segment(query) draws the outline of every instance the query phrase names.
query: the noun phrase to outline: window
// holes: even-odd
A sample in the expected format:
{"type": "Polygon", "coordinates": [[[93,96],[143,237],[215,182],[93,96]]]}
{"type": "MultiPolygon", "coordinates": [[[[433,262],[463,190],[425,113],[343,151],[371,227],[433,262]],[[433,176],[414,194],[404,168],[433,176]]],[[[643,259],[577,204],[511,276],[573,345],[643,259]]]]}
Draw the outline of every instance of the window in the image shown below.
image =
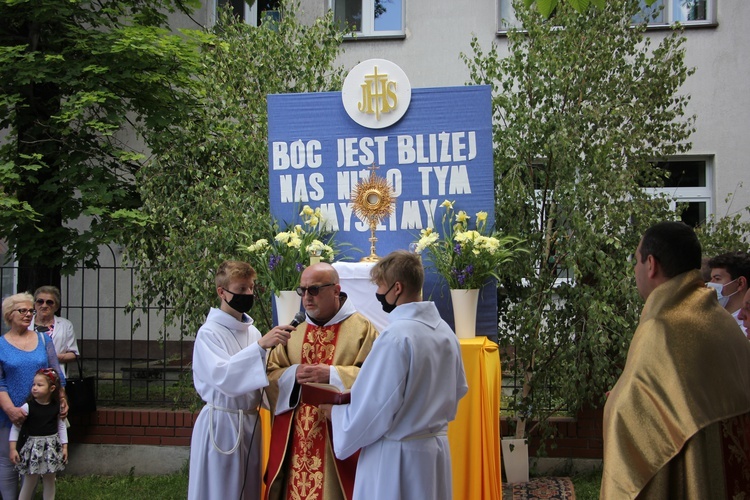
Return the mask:
{"type": "Polygon", "coordinates": [[[366,37],[384,37],[395,36],[402,37],[404,33],[404,19],[405,13],[404,0],[330,0],[330,6],[334,13],[335,20],[343,27],[349,26],[356,34],[357,38],[366,37]]]}
{"type": "Polygon", "coordinates": [[[499,19],[498,20],[498,32],[503,33],[514,27],[520,27],[520,22],[516,19],[514,10],[512,4],[512,0],[499,0],[499,6],[497,10],[499,19]]]}
{"type": "Polygon", "coordinates": [[[674,23],[679,22],[686,26],[697,25],[709,25],[715,23],[715,18],[716,0],[656,0],[651,6],[647,6],[644,0],[641,0],[641,13],[633,19],[634,23],[638,23],[647,21],[650,26],[666,26],[674,23]]]}
{"type": "Polygon", "coordinates": [[[217,12],[219,8],[231,7],[236,15],[245,22],[255,26],[259,26],[264,18],[268,16],[278,20],[280,0],[257,0],[250,5],[244,0],[215,0],[214,9],[214,22],[217,17],[217,12]]]}
{"type": "Polygon", "coordinates": [[[712,200],[711,169],[708,159],[674,159],[656,164],[670,172],[669,178],[665,182],[664,188],[647,188],[647,191],[656,194],[664,194],[671,198],[670,206],[675,211],[679,210],[682,221],[694,227],[704,222],[713,213],[712,200]]]}
{"type": "MultiPolygon", "coordinates": [[[[667,26],[679,22],[686,26],[701,26],[712,25],[716,23],[716,0],[656,0],[651,6],[647,6],[645,0],[640,0],[641,12],[633,18],[633,24],[648,22],[649,26],[667,26]]],[[[512,0],[498,0],[498,33],[504,33],[513,27],[520,27],[520,24],[516,18],[512,4],[512,0]]]]}

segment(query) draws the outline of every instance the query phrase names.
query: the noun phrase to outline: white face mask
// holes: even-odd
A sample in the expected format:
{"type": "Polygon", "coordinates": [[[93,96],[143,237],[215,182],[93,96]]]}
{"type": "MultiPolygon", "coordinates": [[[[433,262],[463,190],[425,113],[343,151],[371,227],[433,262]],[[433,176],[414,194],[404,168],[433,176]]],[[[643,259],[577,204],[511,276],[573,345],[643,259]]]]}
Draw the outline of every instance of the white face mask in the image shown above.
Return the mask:
{"type": "Polygon", "coordinates": [[[715,290],[717,294],[718,301],[722,308],[726,306],[731,296],[737,293],[740,290],[736,290],[732,293],[728,295],[723,295],[723,290],[725,286],[738,280],[734,280],[730,282],[725,284],[723,284],[710,282],[706,283],[706,286],[715,290]]]}

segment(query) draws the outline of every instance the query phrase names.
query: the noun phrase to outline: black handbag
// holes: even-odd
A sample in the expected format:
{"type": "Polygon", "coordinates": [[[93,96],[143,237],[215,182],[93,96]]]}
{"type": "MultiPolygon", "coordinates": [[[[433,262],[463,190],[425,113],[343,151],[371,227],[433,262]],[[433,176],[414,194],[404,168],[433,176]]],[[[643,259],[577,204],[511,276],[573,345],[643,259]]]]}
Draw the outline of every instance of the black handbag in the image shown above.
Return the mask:
{"type": "Polygon", "coordinates": [[[65,390],[67,395],[70,413],[75,414],[88,413],[96,411],[96,377],[92,376],[87,377],[83,375],[82,363],[79,356],[76,354],[76,360],[78,367],[78,376],[74,378],[67,378],[65,390]]]}

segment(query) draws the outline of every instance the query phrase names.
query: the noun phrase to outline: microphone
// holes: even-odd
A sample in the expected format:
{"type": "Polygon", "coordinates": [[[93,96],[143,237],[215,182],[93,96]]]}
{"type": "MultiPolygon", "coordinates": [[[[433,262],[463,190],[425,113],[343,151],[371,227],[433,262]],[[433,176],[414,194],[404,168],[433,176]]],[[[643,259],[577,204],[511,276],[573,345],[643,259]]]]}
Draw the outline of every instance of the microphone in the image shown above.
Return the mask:
{"type": "Polygon", "coordinates": [[[289,324],[291,326],[296,328],[299,324],[305,321],[306,317],[305,313],[301,311],[300,311],[295,314],[295,315],[293,319],[289,324]]]}

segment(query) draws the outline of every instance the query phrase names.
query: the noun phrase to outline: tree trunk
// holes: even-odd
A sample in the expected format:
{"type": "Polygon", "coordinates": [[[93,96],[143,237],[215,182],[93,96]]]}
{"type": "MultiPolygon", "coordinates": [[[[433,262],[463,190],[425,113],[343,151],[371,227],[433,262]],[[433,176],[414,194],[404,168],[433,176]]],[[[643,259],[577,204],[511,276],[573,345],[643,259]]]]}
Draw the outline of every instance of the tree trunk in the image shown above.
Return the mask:
{"type": "Polygon", "coordinates": [[[36,265],[19,260],[19,267],[17,279],[17,293],[28,292],[33,294],[38,287],[46,285],[52,285],[60,288],[61,284],[61,269],[59,266],[55,267],[48,267],[41,265],[36,265]]]}
{"type": "MultiPolygon", "coordinates": [[[[63,227],[62,204],[55,194],[38,187],[54,181],[60,176],[60,152],[61,138],[50,134],[49,122],[60,109],[60,91],[59,86],[43,81],[31,81],[22,91],[24,105],[16,107],[18,163],[29,162],[42,165],[38,170],[25,174],[28,181],[33,178],[35,182],[25,182],[17,194],[19,200],[28,202],[40,215],[40,219],[35,223],[20,224],[14,228],[13,238],[19,267],[17,287],[18,292],[33,292],[38,286],[53,285],[59,288],[61,283],[61,268],[63,252],[61,235],[66,231],[63,227]],[[40,159],[26,159],[40,154],[40,159]]],[[[16,35],[28,38],[31,51],[43,51],[42,28],[38,23],[32,22],[22,27],[16,35]]]]}

